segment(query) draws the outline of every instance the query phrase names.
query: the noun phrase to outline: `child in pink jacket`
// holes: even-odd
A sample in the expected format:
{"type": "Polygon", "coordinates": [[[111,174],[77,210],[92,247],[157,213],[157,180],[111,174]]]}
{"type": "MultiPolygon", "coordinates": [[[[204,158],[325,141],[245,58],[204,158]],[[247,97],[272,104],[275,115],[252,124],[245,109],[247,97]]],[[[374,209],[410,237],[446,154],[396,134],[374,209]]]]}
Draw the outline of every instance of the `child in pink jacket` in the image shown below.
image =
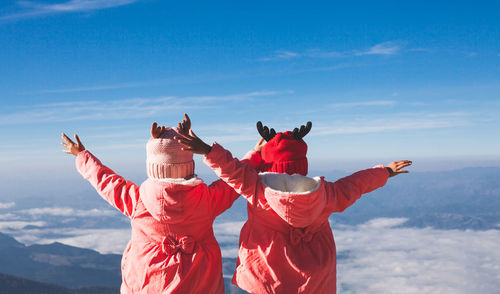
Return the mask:
{"type": "MultiPolygon", "coordinates": [[[[183,121],[178,128],[158,127],[155,122],[152,127],[152,137],[147,144],[147,167],[148,179],[139,186],[123,178],[101,163],[97,158],[84,148],[76,134],[76,144],[63,133],[65,152],[76,156],[76,167],[83,177],[89,181],[103,198],[131,219],[132,230],[131,239],[124,252],[122,260],[122,278],[121,293],[224,293],[222,270],[221,253],[212,228],[214,218],[230,207],[239,195],[220,179],[208,186],[194,174],[193,153],[181,150],[181,146],[173,137],[187,127],[187,122],[183,121]]],[[[244,161],[252,165],[251,158],[244,161]]]]}
{"type": "Polygon", "coordinates": [[[277,133],[262,126],[259,121],[258,130],[267,142],[261,149],[260,168],[264,173],[258,172],[232,157],[231,153],[216,143],[211,146],[206,144],[191,131],[189,135],[180,136],[178,141],[184,145],[186,150],[205,155],[205,163],[213,169],[217,175],[248,200],[248,219],[241,230],[238,263],[232,283],[251,293],[336,293],[336,254],[335,243],[328,219],[332,213],[342,211],[351,205],[362,195],[383,186],[389,177],[406,172],[400,169],[410,165],[410,161],[396,161],[385,167],[381,166],[360,171],[334,182],[325,181],[324,177],[307,177],[307,145],[302,139],[309,131],[311,127],[310,123],[292,132],[277,133]]]}

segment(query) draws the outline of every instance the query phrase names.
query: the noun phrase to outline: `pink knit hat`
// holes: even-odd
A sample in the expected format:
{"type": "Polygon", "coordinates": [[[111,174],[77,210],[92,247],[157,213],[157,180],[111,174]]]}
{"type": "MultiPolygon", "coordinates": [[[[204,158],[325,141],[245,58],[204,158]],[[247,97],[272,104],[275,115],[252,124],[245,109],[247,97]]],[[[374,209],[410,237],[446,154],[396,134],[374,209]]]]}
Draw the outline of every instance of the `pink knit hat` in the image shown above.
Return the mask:
{"type": "Polygon", "coordinates": [[[187,176],[194,174],[194,167],[193,154],[194,153],[182,150],[182,145],[173,138],[178,135],[178,131],[177,127],[173,128],[167,127],[164,132],[162,132],[158,138],[151,138],[147,143],[147,173],[150,178],[158,179],[167,178],[184,178],[187,176]]]}

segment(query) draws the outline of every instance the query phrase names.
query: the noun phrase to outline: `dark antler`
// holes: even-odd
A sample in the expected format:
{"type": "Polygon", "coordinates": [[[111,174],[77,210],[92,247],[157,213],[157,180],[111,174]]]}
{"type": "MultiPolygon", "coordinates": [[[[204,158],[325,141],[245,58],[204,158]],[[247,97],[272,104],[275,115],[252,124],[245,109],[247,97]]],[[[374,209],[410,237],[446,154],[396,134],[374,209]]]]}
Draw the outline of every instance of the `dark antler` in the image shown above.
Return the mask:
{"type": "Polygon", "coordinates": [[[257,123],[257,129],[260,135],[267,141],[271,140],[276,134],[276,132],[272,127],[269,131],[269,129],[267,126],[263,126],[260,120],[257,123]]]}
{"type": "Polygon", "coordinates": [[[297,140],[300,140],[308,134],[312,127],[312,124],[309,120],[306,125],[307,126],[301,125],[300,130],[297,128],[294,129],[292,133],[293,137],[297,140]]]}

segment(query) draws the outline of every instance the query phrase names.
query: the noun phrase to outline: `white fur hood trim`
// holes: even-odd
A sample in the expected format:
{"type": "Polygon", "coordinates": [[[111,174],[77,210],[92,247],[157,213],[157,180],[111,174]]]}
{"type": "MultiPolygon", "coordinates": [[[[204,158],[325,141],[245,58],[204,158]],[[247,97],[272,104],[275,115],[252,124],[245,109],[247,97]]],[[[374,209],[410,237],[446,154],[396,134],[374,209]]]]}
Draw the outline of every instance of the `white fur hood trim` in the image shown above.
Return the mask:
{"type": "Polygon", "coordinates": [[[285,194],[303,195],[312,193],[316,191],[320,187],[321,177],[316,177],[312,178],[298,174],[291,175],[287,174],[279,173],[266,172],[264,173],[259,173],[260,178],[263,184],[271,190],[285,194]]]}
{"type": "Polygon", "coordinates": [[[296,174],[292,175],[273,173],[261,173],[260,176],[261,181],[266,187],[264,191],[264,196],[270,206],[285,222],[294,227],[304,228],[312,224],[317,219],[324,209],[326,204],[326,197],[323,179],[318,177],[312,178],[296,174]]]}
{"type": "Polygon", "coordinates": [[[197,177],[197,175],[195,175],[191,178],[186,180],[187,179],[181,178],[166,178],[158,179],[152,178],[150,177],[151,180],[161,182],[176,184],[188,186],[195,186],[200,184],[203,183],[203,180],[197,177]]]}

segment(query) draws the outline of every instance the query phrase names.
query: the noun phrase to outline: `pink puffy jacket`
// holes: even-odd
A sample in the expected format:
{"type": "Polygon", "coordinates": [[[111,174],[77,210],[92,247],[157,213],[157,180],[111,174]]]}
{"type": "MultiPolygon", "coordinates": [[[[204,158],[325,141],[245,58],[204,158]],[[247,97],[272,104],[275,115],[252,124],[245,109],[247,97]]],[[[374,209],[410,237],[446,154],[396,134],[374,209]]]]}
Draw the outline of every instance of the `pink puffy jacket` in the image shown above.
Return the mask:
{"type": "MultiPolygon", "coordinates": [[[[231,206],[238,196],[236,192],[221,180],[215,182],[208,186],[200,179],[196,177],[188,180],[180,179],[154,180],[149,178],[139,186],[121,177],[105,166],[88,151],[81,151],[76,158],[76,167],[83,177],[89,181],[103,198],[131,219],[132,232],[131,237],[122,257],[122,278],[121,293],[224,293],[221,256],[220,248],[214,236],[212,225],[215,218],[231,206]]],[[[248,158],[245,162],[252,166],[252,159],[248,158]]]]}
{"type": "Polygon", "coordinates": [[[221,178],[248,200],[248,219],[241,230],[238,263],[232,283],[253,294],[266,293],[336,293],[336,250],[332,232],[328,219],[331,213],[343,211],[363,195],[386,184],[389,174],[385,167],[378,167],[360,171],[333,183],[325,181],[323,177],[310,178],[297,174],[293,175],[273,173],[258,173],[231,156],[230,152],[224,149],[219,144],[214,144],[210,153],[205,157],[205,161],[216,173],[221,178]]]}

